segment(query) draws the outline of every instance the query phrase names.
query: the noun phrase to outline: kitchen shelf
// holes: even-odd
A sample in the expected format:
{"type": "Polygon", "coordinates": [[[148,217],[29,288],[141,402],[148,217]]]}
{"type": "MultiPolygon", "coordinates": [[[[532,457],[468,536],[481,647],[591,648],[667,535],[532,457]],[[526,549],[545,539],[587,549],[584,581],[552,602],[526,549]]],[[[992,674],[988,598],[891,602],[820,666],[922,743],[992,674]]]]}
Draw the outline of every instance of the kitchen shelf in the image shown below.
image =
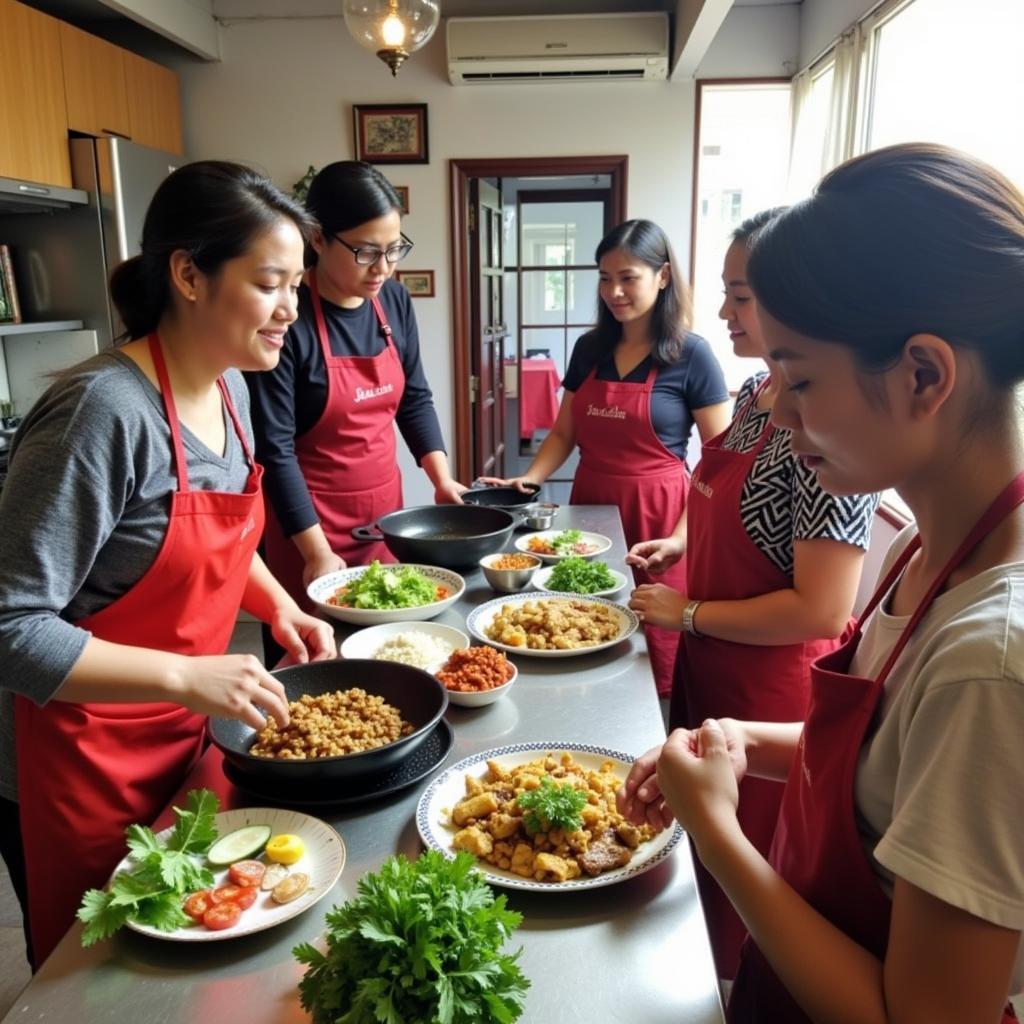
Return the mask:
{"type": "Polygon", "coordinates": [[[18,334],[22,334],[79,330],[84,328],[83,320],[56,320],[54,321],[19,323],[0,323],[0,337],[18,334]]]}

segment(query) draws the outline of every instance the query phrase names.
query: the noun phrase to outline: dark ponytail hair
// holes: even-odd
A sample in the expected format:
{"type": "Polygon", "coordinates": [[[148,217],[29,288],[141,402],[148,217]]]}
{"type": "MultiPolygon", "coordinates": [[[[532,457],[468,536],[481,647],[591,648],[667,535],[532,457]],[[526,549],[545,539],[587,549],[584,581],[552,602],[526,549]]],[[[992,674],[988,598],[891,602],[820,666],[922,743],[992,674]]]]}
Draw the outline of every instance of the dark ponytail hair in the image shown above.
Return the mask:
{"type": "Polygon", "coordinates": [[[908,338],[917,333],[933,333],[951,344],[976,350],[994,390],[1005,391],[1024,378],[1024,198],[1009,180],[988,165],[964,153],[932,144],[899,144],[849,160],[824,177],[811,196],[767,224],[757,235],[748,263],[748,278],[759,303],[774,318],[805,337],[851,347],[862,371],[880,372],[896,363],[908,338]]]}
{"type": "MultiPolygon", "coordinates": [[[[665,287],[659,291],[651,316],[652,356],[655,363],[663,366],[677,362],[682,354],[691,319],[691,306],[689,292],[664,231],[650,220],[636,219],[619,224],[600,241],[595,253],[595,261],[599,263],[604,254],[620,249],[648,266],[656,273],[667,263],[670,267],[670,277],[665,287]]],[[[604,302],[598,301],[598,323],[591,335],[598,337],[601,350],[610,352],[622,337],[622,326],[614,317],[604,302]]]]}
{"type": "MultiPolygon", "coordinates": [[[[360,161],[339,161],[328,165],[318,172],[310,184],[306,200],[307,208],[321,226],[324,236],[328,238],[396,211],[401,212],[402,203],[394,187],[378,169],[368,163],[360,161]]],[[[307,245],[307,266],[316,263],[316,253],[307,245]]]]}
{"type": "Polygon", "coordinates": [[[779,206],[763,210],[747,218],[732,232],[731,239],[733,243],[746,243],[750,248],[757,233],[771,221],[784,212],[789,207],[779,206]]]}
{"type": "Polygon", "coordinates": [[[120,264],[112,273],[109,290],[125,328],[122,338],[142,338],[154,330],[171,304],[169,261],[173,252],[184,249],[201,273],[214,277],[224,263],[245,253],[254,239],[287,217],[295,224],[305,242],[311,237],[316,224],[302,206],[282,192],[270,180],[244,165],[222,161],[197,161],[178,168],[161,183],[149,205],[144,222],[140,254],[120,264]]]}

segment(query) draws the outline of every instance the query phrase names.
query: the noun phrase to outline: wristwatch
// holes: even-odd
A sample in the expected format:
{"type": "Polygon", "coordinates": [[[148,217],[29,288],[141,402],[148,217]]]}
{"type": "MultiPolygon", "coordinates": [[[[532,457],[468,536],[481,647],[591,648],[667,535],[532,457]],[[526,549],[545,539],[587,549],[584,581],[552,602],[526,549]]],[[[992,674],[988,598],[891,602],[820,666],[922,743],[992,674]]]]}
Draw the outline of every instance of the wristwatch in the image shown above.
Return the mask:
{"type": "Polygon", "coordinates": [[[690,600],[684,608],[682,619],[682,627],[685,632],[691,635],[699,638],[703,635],[696,628],[694,620],[695,613],[702,602],[699,600],[690,600]]]}

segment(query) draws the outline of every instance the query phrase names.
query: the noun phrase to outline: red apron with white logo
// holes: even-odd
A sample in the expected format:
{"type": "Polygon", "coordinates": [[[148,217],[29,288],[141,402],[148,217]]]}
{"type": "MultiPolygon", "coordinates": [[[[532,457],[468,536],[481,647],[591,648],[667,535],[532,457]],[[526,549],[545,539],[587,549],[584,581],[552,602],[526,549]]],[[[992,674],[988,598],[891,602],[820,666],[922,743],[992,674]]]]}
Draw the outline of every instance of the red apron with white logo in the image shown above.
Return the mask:
{"type": "MultiPolygon", "coordinates": [[[[651,421],[651,397],[658,368],[652,366],[644,383],[598,380],[594,368],[572,398],[572,412],[580,458],[570,498],[572,504],[610,504],[618,507],[628,548],[642,541],[670,535],[682,514],[687,500],[688,475],[684,463],[660,441],[651,421]]],[[[679,643],[679,632],[645,625],[645,634],[659,697],[671,694],[672,670],[679,643]]],[[[685,559],[660,576],[653,576],[634,568],[637,584],[660,582],[682,591],[686,578],[685,559]]]]}
{"type": "MultiPolygon", "coordinates": [[[[1024,500],[1024,477],[1022,473],[1006,488],[984,514],[922,598],[876,679],[853,676],[848,671],[868,617],[893,587],[920,543],[919,535],[908,544],[877,589],[849,640],[839,649],[817,660],[813,667],[810,708],[789,776],[770,857],[771,866],[814,908],[857,943],[882,960],[886,956],[891,907],[863,847],[856,820],[854,781],[861,748],[884,693],[884,682],[924,614],[949,577],[977,545],[1024,500]]],[[[810,1019],[791,997],[756,945],[747,939],[726,1015],[731,1024],[810,1024],[810,1019]]],[[[1016,1020],[1008,1007],[1004,1022],[1016,1020]]]]}
{"type": "MultiPolygon", "coordinates": [[[[371,302],[386,346],[375,356],[336,356],[331,353],[328,333],[314,273],[309,276],[311,300],[327,374],[327,401],[322,416],[310,430],[295,440],[295,453],[321,526],[332,550],[350,565],[365,565],[376,559],[386,563],[396,561],[382,542],[361,543],[352,538],[353,527],[375,523],[380,518],[403,507],[402,483],[397,461],[394,422],[405,387],[405,375],[382,304],[375,297],[371,302]]],[[[268,500],[264,551],[269,568],[302,607],[313,610],[302,581],[304,562],[293,541],[285,536],[268,500]]]]}
{"type": "MultiPolygon", "coordinates": [[[[791,722],[804,719],[809,695],[811,664],[815,657],[835,648],[839,641],[831,640],[773,646],[744,644],[707,637],[683,636],[679,651],[669,726],[697,729],[706,718],[734,717],[743,720],[791,722]]],[[[750,538],[742,520],[740,506],[744,483],[776,428],[769,421],[753,449],[742,454],[722,447],[729,429],[705,444],[692,480],[687,511],[688,548],[686,593],[689,598],[710,601],[747,599],[793,587],[793,578],[775,566],[750,538]]],[[[734,977],[746,929],[722,890],[698,861],[697,877],[718,973],[723,978],[734,977]]],[[[765,856],[771,844],[784,787],[780,782],[748,777],[741,782],[738,817],[745,834],[765,856]]],[[[764,387],[762,383],[749,402],[753,404],[764,387]]]]}
{"type": "MultiPolygon", "coordinates": [[[[40,965],[68,929],[85,889],[102,886],[126,851],[124,830],[131,823],[149,824],[160,813],[202,751],[206,718],[174,703],[70,703],[54,699],[41,708],[19,695],[14,702],[19,804],[28,886],[29,921],[35,962],[40,965]]],[[[223,654],[228,648],[263,522],[260,481],[263,471],[255,463],[224,382],[217,380],[222,398],[252,468],[244,493],[190,489],[179,422],[159,341],[155,333],[148,339],[171,432],[178,489],[172,494],[168,529],[154,563],[131,589],[108,606],[76,623],[97,638],[114,643],[193,656],[223,654]]]]}

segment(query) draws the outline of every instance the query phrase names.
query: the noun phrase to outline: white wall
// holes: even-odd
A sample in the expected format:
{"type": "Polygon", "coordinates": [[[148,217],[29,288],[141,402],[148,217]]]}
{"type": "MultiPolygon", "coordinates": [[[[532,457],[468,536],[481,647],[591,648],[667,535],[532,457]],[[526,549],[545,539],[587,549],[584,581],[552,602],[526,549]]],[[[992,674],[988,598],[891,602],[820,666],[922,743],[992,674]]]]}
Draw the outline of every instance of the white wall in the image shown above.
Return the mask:
{"type": "MultiPolygon", "coordinates": [[[[801,4],[776,4],[776,5],[732,7],[697,70],[697,78],[766,77],[789,77],[795,72],[799,41],[801,4]]],[[[804,8],[815,0],[804,0],[804,8]]]]}
{"type": "MultiPolygon", "coordinates": [[[[393,78],[383,64],[352,42],[340,17],[329,18],[231,22],[222,31],[222,63],[181,65],[186,150],[192,158],[225,157],[257,164],[285,187],[297,180],[310,163],[319,167],[333,160],[353,158],[351,103],[422,102],[428,103],[430,164],[383,168],[393,182],[410,186],[410,213],[403,226],[416,245],[409,266],[436,271],[437,298],[415,301],[428,373],[445,436],[454,451],[448,195],[448,160],[455,157],[629,154],[629,216],[647,216],[662,224],[685,254],[689,228],[694,92],[693,83],[580,83],[548,85],[453,87],[447,83],[443,34],[439,34],[393,78]]],[[[432,500],[426,476],[414,468],[403,449],[407,504],[432,500]]]]}
{"type": "Polygon", "coordinates": [[[880,0],[804,0],[800,7],[799,69],[813,60],[837,37],[877,5],[880,0]]]}
{"type": "MultiPolygon", "coordinates": [[[[652,218],[667,230],[681,259],[688,255],[693,147],[694,82],[581,83],[452,87],[447,81],[443,30],[393,78],[381,62],[353,42],[340,16],[303,17],[302,11],[319,14],[318,0],[297,0],[288,19],[232,20],[231,10],[215,4],[215,14],[228,17],[221,31],[222,61],[206,64],[180,62],[187,153],[193,158],[230,157],[260,166],[281,185],[291,186],[309,166],[352,157],[352,103],[423,102],[428,103],[430,164],[383,168],[394,183],[410,186],[410,213],[403,226],[416,245],[409,268],[436,270],[437,298],[415,301],[427,369],[443,429],[452,452],[461,439],[453,438],[453,379],[447,160],[451,158],[629,154],[628,216],[652,218]]],[[[765,39],[763,22],[746,34],[746,49],[733,33],[727,50],[715,61],[730,74],[764,74],[763,60],[775,68],[792,53],[790,33],[784,28],[765,39]]],[[[401,447],[408,505],[432,500],[428,482],[401,447]]],[[[775,15],[780,26],[792,15],[775,15]]]]}

